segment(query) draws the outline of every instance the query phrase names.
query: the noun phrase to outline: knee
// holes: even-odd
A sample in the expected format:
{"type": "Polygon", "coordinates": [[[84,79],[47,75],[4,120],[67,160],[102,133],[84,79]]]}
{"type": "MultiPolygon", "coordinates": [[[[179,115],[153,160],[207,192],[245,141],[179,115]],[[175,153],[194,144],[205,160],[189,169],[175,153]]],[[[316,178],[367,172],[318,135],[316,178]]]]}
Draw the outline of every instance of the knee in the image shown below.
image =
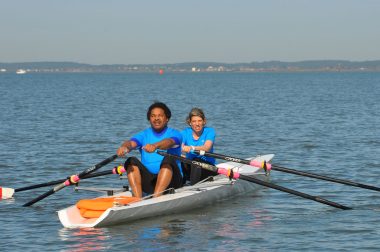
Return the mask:
{"type": "Polygon", "coordinates": [[[163,163],[162,165],[161,163],[160,169],[167,169],[172,171],[173,169],[172,165],[171,165],[167,163],[163,163]]]}
{"type": "Polygon", "coordinates": [[[129,172],[133,171],[133,167],[137,166],[139,161],[136,157],[130,157],[125,161],[124,165],[124,169],[125,168],[127,172],[129,172]]]}
{"type": "Polygon", "coordinates": [[[175,162],[172,158],[168,157],[165,157],[161,163],[160,168],[167,168],[172,170],[174,165],[173,166],[173,162],[175,162]]]}

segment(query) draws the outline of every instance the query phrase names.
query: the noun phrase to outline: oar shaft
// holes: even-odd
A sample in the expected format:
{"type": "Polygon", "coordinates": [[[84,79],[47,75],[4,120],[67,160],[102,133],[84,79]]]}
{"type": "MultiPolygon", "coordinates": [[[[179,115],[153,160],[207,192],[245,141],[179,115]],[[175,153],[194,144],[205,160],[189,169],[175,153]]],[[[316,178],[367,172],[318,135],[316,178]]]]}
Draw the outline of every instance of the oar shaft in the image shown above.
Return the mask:
{"type": "Polygon", "coordinates": [[[250,160],[247,160],[234,157],[224,155],[215,153],[200,151],[193,151],[195,154],[202,155],[210,157],[213,157],[218,159],[222,159],[226,161],[230,161],[238,163],[250,165],[250,160]]]}
{"type": "Polygon", "coordinates": [[[91,167],[80,173],[78,176],[80,179],[84,177],[86,175],[91,173],[108,164],[115,160],[118,156],[116,154],[106,159],[91,167]]]}
{"type": "Polygon", "coordinates": [[[61,180],[57,180],[44,183],[34,185],[18,188],[15,189],[15,192],[19,192],[23,191],[30,190],[43,187],[51,186],[56,185],[60,183],[62,183],[67,180],[65,179],[59,179],[61,180]]]}
{"type": "Polygon", "coordinates": [[[87,175],[82,178],[82,179],[86,179],[91,178],[98,177],[106,175],[114,174],[113,171],[114,170],[108,170],[104,171],[96,173],[92,173],[87,175]]]}
{"type": "Polygon", "coordinates": [[[380,191],[380,188],[378,187],[373,186],[359,183],[347,180],[335,178],[330,177],[313,173],[300,171],[288,168],[275,165],[272,164],[272,170],[275,170],[293,174],[304,176],[332,182],[358,187],[371,190],[380,191]]]}
{"type": "MultiPolygon", "coordinates": [[[[57,180],[39,184],[28,186],[20,188],[16,188],[15,191],[16,192],[24,191],[29,190],[35,189],[43,187],[51,186],[59,184],[64,182],[68,179],[59,179],[61,180],[57,180]]],[[[97,177],[105,175],[108,175],[113,173],[112,170],[108,170],[110,171],[104,171],[96,173],[92,173],[85,176],[81,179],[86,179],[90,178],[97,177]]]]}
{"type": "MultiPolygon", "coordinates": [[[[87,169],[82,172],[78,175],[79,180],[80,179],[93,172],[105,165],[113,161],[114,160],[119,156],[116,155],[114,155],[110,157],[87,169]]],[[[23,206],[30,206],[41,200],[62,189],[67,186],[66,181],[66,179],[64,183],[59,184],[47,192],[32,200],[24,204],[23,206]]]]}
{"type": "Polygon", "coordinates": [[[45,193],[30,201],[24,204],[23,207],[25,207],[30,206],[43,199],[51,195],[65,187],[65,185],[66,184],[62,183],[56,186],[52,189],[45,193]]]}
{"type": "MultiPolygon", "coordinates": [[[[308,199],[340,209],[348,210],[352,208],[330,201],[323,198],[310,195],[290,189],[271,183],[252,177],[236,173],[235,172],[234,178],[237,178],[251,182],[264,186],[285,192],[304,198],[308,199]]],[[[224,169],[219,169],[218,167],[204,163],[192,160],[182,157],[166,153],[167,152],[159,151],[157,152],[162,155],[167,156],[178,159],[183,162],[195,165],[200,167],[204,169],[210,170],[216,172],[220,174],[226,174],[226,172],[222,171],[224,169]]]]}
{"type": "MultiPolygon", "coordinates": [[[[284,172],[298,175],[308,177],[314,178],[327,181],[338,183],[351,186],[367,189],[376,191],[380,191],[380,187],[373,186],[355,182],[353,181],[335,178],[330,177],[313,173],[296,170],[271,164],[271,169],[284,172]]],[[[216,158],[239,163],[250,165],[252,165],[251,161],[225,155],[207,152],[193,151],[197,154],[203,155],[216,158]]]]}
{"type": "Polygon", "coordinates": [[[335,207],[340,209],[347,210],[351,209],[352,208],[330,201],[320,197],[314,196],[297,191],[287,188],[271,183],[252,177],[240,174],[239,178],[243,180],[249,181],[264,186],[271,188],[291,194],[304,198],[312,200],[317,202],[335,207]]]}

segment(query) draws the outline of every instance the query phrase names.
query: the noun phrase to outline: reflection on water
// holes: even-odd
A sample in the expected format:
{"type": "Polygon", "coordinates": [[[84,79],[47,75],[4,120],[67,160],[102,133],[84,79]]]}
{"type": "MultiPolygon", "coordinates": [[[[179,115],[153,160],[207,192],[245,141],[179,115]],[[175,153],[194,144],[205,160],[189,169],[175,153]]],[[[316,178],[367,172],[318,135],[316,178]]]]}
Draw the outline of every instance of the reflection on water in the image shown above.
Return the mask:
{"type": "Polygon", "coordinates": [[[172,217],[166,217],[162,216],[155,219],[149,219],[113,227],[109,228],[92,228],[72,229],[64,228],[60,229],[58,233],[60,240],[64,242],[65,246],[62,250],[67,251],[73,251],[77,252],[86,251],[101,251],[113,248],[144,248],[144,241],[146,241],[146,248],[155,249],[155,244],[160,247],[169,247],[173,245],[173,238],[177,239],[185,236],[185,232],[188,228],[186,220],[176,219],[169,219],[172,217]]]}
{"type": "Polygon", "coordinates": [[[159,217],[152,218],[130,223],[130,224],[113,227],[109,229],[110,234],[124,237],[128,244],[132,247],[136,245],[149,248],[150,247],[154,248],[156,246],[164,247],[169,246],[173,243],[174,240],[179,239],[184,236],[187,229],[189,229],[187,221],[175,217],[165,216],[157,216],[159,217]]]}
{"type": "Polygon", "coordinates": [[[77,229],[71,229],[63,228],[58,231],[59,238],[67,244],[67,248],[66,246],[63,250],[76,252],[89,251],[103,251],[110,248],[110,244],[108,241],[110,240],[110,236],[106,233],[104,229],[87,228],[77,229]]]}
{"type": "Polygon", "coordinates": [[[220,224],[216,230],[215,234],[221,238],[244,239],[247,237],[246,229],[258,231],[257,229],[265,229],[267,223],[271,221],[272,219],[268,212],[259,209],[255,209],[251,212],[248,212],[244,215],[236,216],[228,219],[233,221],[233,226],[230,221],[229,223],[224,222],[220,223],[220,224]]]}
{"type": "Polygon", "coordinates": [[[247,219],[253,221],[248,222],[247,225],[248,226],[253,229],[264,228],[266,224],[272,220],[272,218],[267,211],[257,209],[252,212],[251,216],[247,216],[247,219]]]}

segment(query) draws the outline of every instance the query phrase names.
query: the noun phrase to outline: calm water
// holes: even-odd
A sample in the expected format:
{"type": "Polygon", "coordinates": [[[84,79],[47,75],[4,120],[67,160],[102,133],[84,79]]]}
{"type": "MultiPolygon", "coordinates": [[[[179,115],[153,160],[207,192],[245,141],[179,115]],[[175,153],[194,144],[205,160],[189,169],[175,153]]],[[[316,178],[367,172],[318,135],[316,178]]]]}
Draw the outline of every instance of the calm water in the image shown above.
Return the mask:
{"type": "MultiPolygon", "coordinates": [[[[209,124],[217,129],[215,152],[241,157],[275,152],[274,164],[374,185],[380,186],[380,73],[325,73],[211,74],[167,74],[161,75],[155,74],[4,74],[0,75],[0,186],[16,188],[63,178],[82,171],[114,153],[122,141],[147,126],[146,109],[155,99],[165,102],[171,107],[173,115],[170,125],[182,129],[186,115],[192,106],[200,106],[205,110],[209,124]]],[[[248,250],[263,251],[380,251],[380,193],[273,171],[271,181],[277,184],[353,207],[352,211],[344,211],[271,189],[263,188],[256,192],[202,209],[198,209],[181,214],[148,219],[110,228],[72,230],[61,227],[56,211],[74,203],[80,198],[98,196],[90,192],[75,192],[70,188],[66,188],[28,208],[21,207],[25,203],[50,189],[51,187],[16,193],[14,199],[0,201],[0,248],[15,251],[64,251],[187,250],[244,251],[248,250]]],[[[82,181],[81,186],[119,186],[127,183],[112,176],[82,181]]],[[[105,167],[111,168],[121,160],[105,167]]]]}

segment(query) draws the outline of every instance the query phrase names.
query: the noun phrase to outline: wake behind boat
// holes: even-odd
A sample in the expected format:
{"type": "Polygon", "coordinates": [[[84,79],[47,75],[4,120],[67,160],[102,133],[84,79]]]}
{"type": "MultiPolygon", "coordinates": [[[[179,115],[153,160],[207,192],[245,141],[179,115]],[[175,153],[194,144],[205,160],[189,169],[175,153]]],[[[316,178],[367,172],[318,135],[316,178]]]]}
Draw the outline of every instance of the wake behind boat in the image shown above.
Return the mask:
{"type": "MultiPolygon", "coordinates": [[[[245,193],[253,191],[259,188],[258,184],[249,182],[244,180],[233,180],[222,175],[217,175],[210,180],[202,181],[194,185],[171,190],[169,193],[159,197],[143,199],[139,201],[131,202],[125,205],[116,204],[103,212],[99,217],[91,218],[86,218],[82,216],[79,208],[75,205],[69,207],[58,211],[59,219],[63,226],[69,228],[101,227],[121,224],[140,219],[167,214],[178,213],[201,207],[222,200],[245,193]]],[[[243,175],[252,176],[261,180],[265,180],[269,177],[262,169],[248,165],[231,162],[217,164],[217,168],[230,169],[243,175]]],[[[255,160],[259,162],[269,162],[275,155],[269,154],[248,159],[249,160],[255,160]]],[[[114,197],[132,196],[131,191],[126,191],[114,195],[114,197]]]]}

